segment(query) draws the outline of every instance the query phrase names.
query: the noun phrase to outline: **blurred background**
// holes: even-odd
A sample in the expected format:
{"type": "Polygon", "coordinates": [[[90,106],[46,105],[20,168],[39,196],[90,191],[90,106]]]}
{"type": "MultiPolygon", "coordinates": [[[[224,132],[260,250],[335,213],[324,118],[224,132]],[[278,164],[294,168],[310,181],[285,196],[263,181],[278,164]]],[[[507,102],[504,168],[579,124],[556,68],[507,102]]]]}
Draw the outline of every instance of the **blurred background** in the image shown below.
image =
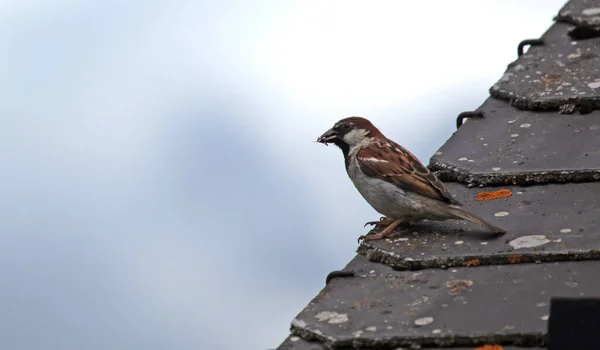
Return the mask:
{"type": "Polygon", "coordinates": [[[488,96],[487,89],[502,75],[507,64],[516,59],[517,44],[523,39],[539,37],[549,26],[565,0],[382,1],[320,0],[286,1],[149,0],[145,1],[2,0],[0,10],[0,349],[274,349],[287,335],[291,319],[322,289],[327,272],[342,268],[354,255],[364,222],[380,218],[360,197],[345,173],[341,151],[312,142],[339,119],[354,115],[366,116],[387,135],[416,154],[425,163],[455,130],[455,117],[460,112],[477,108],[488,96]]]}

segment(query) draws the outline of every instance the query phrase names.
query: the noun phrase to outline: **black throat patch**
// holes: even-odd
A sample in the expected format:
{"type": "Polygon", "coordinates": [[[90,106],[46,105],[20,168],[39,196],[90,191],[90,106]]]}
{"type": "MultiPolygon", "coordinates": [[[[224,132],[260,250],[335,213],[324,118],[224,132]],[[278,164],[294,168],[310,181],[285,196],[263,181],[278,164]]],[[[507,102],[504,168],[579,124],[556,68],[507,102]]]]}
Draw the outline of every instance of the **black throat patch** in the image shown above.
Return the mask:
{"type": "Polygon", "coordinates": [[[333,143],[341,149],[344,156],[346,170],[347,170],[350,162],[349,156],[349,152],[350,148],[348,144],[342,140],[338,138],[337,138],[333,140],[333,143]]]}

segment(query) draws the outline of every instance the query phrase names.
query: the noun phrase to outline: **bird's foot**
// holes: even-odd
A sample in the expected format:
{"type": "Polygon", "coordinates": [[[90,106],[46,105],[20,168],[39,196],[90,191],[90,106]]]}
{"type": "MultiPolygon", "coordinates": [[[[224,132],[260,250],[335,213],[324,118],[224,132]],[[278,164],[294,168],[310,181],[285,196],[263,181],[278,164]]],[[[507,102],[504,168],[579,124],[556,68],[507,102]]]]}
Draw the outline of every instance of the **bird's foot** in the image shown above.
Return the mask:
{"type": "Polygon", "coordinates": [[[361,235],[358,239],[359,244],[362,240],[363,242],[383,239],[389,237],[395,228],[401,224],[405,227],[408,225],[408,222],[404,222],[400,219],[393,220],[391,219],[387,219],[392,222],[382,231],[379,233],[371,233],[375,230],[371,230],[367,235],[361,235]]]}

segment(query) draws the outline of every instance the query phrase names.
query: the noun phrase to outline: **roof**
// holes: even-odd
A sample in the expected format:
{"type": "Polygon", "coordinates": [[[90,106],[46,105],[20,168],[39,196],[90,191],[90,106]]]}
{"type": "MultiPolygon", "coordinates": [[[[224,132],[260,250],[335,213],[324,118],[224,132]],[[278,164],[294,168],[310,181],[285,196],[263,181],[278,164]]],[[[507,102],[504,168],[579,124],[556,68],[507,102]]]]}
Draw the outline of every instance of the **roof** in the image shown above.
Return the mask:
{"type": "Polygon", "coordinates": [[[490,90],[491,95],[477,110],[479,117],[469,118],[431,158],[430,165],[466,209],[507,230],[507,234],[499,238],[488,236],[470,224],[459,222],[424,222],[401,229],[390,240],[362,242],[356,257],[339,273],[333,275],[324,288],[291,323],[291,335],[280,345],[279,350],[363,349],[393,349],[399,347],[470,349],[540,349],[548,347],[548,325],[553,297],[600,297],[600,280],[595,278],[600,267],[600,161],[600,0],[573,0],[563,6],[550,29],[513,63],[509,64],[505,74],[490,90]]]}

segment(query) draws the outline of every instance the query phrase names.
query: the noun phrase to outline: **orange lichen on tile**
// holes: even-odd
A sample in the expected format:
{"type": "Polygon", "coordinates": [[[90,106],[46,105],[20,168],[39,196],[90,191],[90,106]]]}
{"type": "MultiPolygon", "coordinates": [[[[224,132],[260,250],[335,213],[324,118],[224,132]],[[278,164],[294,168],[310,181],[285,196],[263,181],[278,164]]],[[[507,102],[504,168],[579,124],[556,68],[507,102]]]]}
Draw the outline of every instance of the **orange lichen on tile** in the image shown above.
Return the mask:
{"type": "Polygon", "coordinates": [[[503,347],[500,345],[486,345],[479,347],[475,348],[475,350],[503,350],[503,347]]]}
{"type": "Polygon", "coordinates": [[[517,264],[521,262],[521,256],[519,255],[508,256],[508,262],[511,264],[517,264]]]}
{"type": "Polygon", "coordinates": [[[473,281],[469,280],[452,280],[446,282],[446,287],[450,288],[449,289],[449,294],[455,296],[460,294],[469,287],[473,285],[473,281]]]}
{"type": "Polygon", "coordinates": [[[473,267],[480,266],[480,260],[476,258],[476,259],[471,260],[466,262],[465,265],[467,267],[473,267]]]}
{"type": "Polygon", "coordinates": [[[510,190],[506,189],[501,189],[501,190],[490,192],[479,192],[477,195],[476,200],[480,201],[487,200],[491,200],[509,197],[512,196],[512,192],[510,190]]]}

